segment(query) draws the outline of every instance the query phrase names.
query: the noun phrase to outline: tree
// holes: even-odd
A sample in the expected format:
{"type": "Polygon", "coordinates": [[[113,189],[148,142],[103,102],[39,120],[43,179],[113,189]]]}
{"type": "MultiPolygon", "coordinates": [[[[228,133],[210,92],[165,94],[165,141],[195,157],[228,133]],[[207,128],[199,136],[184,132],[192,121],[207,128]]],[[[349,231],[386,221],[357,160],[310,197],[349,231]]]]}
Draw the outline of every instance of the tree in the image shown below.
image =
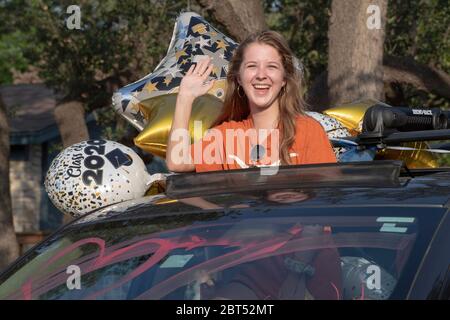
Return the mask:
{"type": "Polygon", "coordinates": [[[0,95],[0,195],[1,193],[0,202],[0,270],[3,269],[16,259],[19,255],[19,247],[14,229],[12,213],[12,209],[10,192],[9,169],[10,139],[8,119],[6,108],[0,95]]]}
{"type": "Polygon", "coordinates": [[[26,31],[16,27],[15,23],[10,23],[15,20],[11,18],[11,12],[18,12],[22,9],[17,1],[0,1],[0,21],[9,22],[0,24],[0,84],[9,84],[13,83],[14,77],[14,72],[23,72],[27,71],[31,61],[38,58],[40,51],[40,46],[33,43],[34,35],[34,30],[32,26],[28,26],[26,31]]]}
{"type": "Polygon", "coordinates": [[[276,30],[285,36],[289,43],[290,47],[296,56],[302,63],[304,72],[303,76],[305,84],[305,91],[308,103],[311,109],[316,110],[325,109],[326,103],[324,98],[327,96],[326,75],[328,56],[328,39],[327,34],[329,18],[331,10],[331,0],[304,1],[290,0],[281,0],[277,1],[269,0],[265,0],[265,6],[266,18],[270,29],[276,30]],[[311,84],[315,84],[312,88],[308,90],[311,84]],[[317,79],[321,79],[320,83],[317,79]]]}
{"type": "MultiPolygon", "coordinates": [[[[81,141],[90,139],[85,120],[85,111],[82,102],[72,100],[68,102],[59,103],[54,112],[56,122],[60,133],[64,148],[68,147],[81,141]]],[[[63,222],[65,225],[74,219],[69,215],[64,215],[63,222]]]]}
{"type": "MultiPolygon", "coordinates": [[[[39,0],[35,1],[18,0],[0,3],[4,16],[14,16],[10,30],[19,30],[24,34],[33,36],[30,40],[31,46],[39,50],[39,54],[26,52],[25,58],[39,68],[41,77],[48,86],[56,90],[61,97],[55,116],[59,126],[64,145],[69,145],[80,140],[87,138],[83,114],[96,109],[110,106],[112,93],[119,88],[137,80],[152,70],[164,55],[172,33],[173,23],[185,4],[175,0],[155,1],[140,1],[136,0],[124,2],[116,0],[100,1],[81,0],[77,2],[80,26],[72,26],[73,18],[77,11],[72,8],[73,1],[39,0]],[[81,121],[74,122],[74,118],[81,121]]],[[[100,121],[111,118],[109,114],[114,113],[112,107],[99,113],[100,121]]],[[[115,127],[116,117],[113,122],[101,123],[109,127],[115,127]]],[[[105,137],[119,140],[123,137],[105,137]]]]}
{"type": "MultiPolygon", "coordinates": [[[[450,100],[447,95],[450,90],[449,74],[450,70],[450,9],[443,0],[391,0],[387,9],[386,28],[383,63],[383,79],[385,90],[385,101],[394,105],[404,105],[432,107],[437,106],[445,108],[450,107],[450,100]]],[[[265,5],[266,16],[269,27],[283,33],[288,40],[291,47],[306,68],[305,78],[308,88],[308,102],[312,109],[320,111],[330,107],[330,102],[328,98],[328,27],[331,14],[331,0],[310,1],[280,0],[276,1],[266,0],[265,5]]]]}
{"type": "MultiPolygon", "coordinates": [[[[81,29],[68,30],[66,23],[70,15],[66,11],[71,1],[40,0],[31,2],[23,0],[0,2],[0,17],[16,16],[0,38],[0,56],[11,56],[12,51],[18,58],[17,67],[30,60],[41,68],[41,75],[48,85],[64,93],[66,102],[76,101],[83,104],[86,111],[109,105],[111,94],[115,89],[140,78],[151,70],[164,55],[176,16],[190,3],[193,11],[199,11],[214,24],[221,24],[227,34],[240,41],[250,33],[269,27],[284,34],[293,50],[306,67],[305,80],[309,87],[308,100],[313,109],[320,111],[332,105],[328,97],[344,94],[348,100],[371,96],[375,91],[380,99],[386,98],[379,94],[384,86],[387,90],[386,99],[403,105],[450,106],[448,97],[450,62],[449,55],[450,9],[444,0],[390,0],[386,15],[385,5],[381,6],[381,30],[368,30],[367,22],[375,12],[366,13],[369,1],[334,1],[334,23],[329,23],[332,9],[332,0],[303,1],[293,0],[238,1],[234,0],[217,1],[203,0],[180,2],[173,0],[143,2],[135,1],[124,3],[115,0],[101,1],[78,1],[81,12],[81,29]],[[355,41],[382,33],[385,29],[383,68],[379,68],[381,50],[369,50],[367,44],[375,47],[375,41],[355,41]],[[357,76],[353,63],[358,64],[367,79],[353,87],[351,83],[357,76]],[[358,50],[369,51],[371,55],[364,62],[358,50]],[[14,42],[15,46],[2,46],[2,38],[5,43],[14,42]],[[328,87],[329,82],[335,83],[332,89],[328,87]],[[361,28],[353,28],[357,22],[361,28]],[[328,37],[333,45],[329,48],[328,37]],[[382,25],[386,19],[386,29],[382,25]],[[6,47],[12,49],[1,52],[6,47]]],[[[118,118],[110,117],[113,111],[110,107],[105,118],[114,120],[104,125],[111,127],[118,118]]]]}
{"type": "Polygon", "coordinates": [[[329,28],[328,77],[327,81],[330,106],[366,98],[371,98],[384,101],[383,80],[383,59],[385,27],[387,4],[387,0],[363,0],[359,1],[345,0],[338,1],[334,0],[332,4],[331,16],[329,28]],[[367,12],[372,13],[370,17],[367,12]]]}
{"type": "Polygon", "coordinates": [[[263,2],[259,0],[248,0],[244,1],[240,0],[224,0],[220,1],[212,0],[197,0],[199,4],[211,14],[212,14],[217,21],[225,27],[228,35],[240,42],[244,40],[249,35],[256,32],[261,31],[267,28],[264,12],[263,2]]]}
{"type": "Polygon", "coordinates": [[[60,133],[64,148],[79,142],[89,139],[89,135],[86,124],[85,119],[85,111],[82,103],[75,101],[71,101],[67,102],[59,103],[54,112],[57,125],[60,133]]]}
{"type": "Polygon", "coordinates": [[[421,91],[435,94],[446,99],[450,99],[450,75],[435,66],[428,66],[420,63],[411,57],[404,57],[386,56],[384,59],[384,81],[390,83],[399,83],[408,84],[421,91]]]}
{"type": "Polygon", "coordinates": [[[395,0],[389,2],[386,31],[384,71],[385,81],[397,85],[397,97],[403,98],[403,105],[450,108],[450,96],[450,8],[446,0],[395,0]]]}

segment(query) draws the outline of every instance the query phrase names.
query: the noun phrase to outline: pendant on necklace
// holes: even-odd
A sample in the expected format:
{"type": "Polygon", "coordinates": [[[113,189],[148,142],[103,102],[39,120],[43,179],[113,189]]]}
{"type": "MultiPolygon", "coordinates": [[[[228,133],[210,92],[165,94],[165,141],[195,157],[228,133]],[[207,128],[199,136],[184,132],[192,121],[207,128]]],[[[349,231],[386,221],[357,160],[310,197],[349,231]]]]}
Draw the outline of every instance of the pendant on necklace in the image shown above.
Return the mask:
{"type": "Polygon", "coordinates": [[[250,157],[252,161],[257,162],[255,161],[260,161],[265,155],[266,151],[264,147],[261,145],[258,144],[252,147],[250,157]]]}

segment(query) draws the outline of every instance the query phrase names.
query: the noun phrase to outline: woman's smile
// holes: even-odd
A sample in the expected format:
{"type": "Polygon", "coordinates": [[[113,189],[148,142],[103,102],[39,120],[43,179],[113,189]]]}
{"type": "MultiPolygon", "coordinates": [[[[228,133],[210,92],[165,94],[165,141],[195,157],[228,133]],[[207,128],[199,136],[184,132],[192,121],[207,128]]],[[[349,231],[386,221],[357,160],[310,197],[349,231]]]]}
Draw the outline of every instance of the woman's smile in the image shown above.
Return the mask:
{"type": "Polygon", "coordinates": [[[267,94],[268,93],[271,86],[270,84],[263,84],[257,83],[252,85],[254,89],[256,94],[259,95],[263,96],[267,94]]]}

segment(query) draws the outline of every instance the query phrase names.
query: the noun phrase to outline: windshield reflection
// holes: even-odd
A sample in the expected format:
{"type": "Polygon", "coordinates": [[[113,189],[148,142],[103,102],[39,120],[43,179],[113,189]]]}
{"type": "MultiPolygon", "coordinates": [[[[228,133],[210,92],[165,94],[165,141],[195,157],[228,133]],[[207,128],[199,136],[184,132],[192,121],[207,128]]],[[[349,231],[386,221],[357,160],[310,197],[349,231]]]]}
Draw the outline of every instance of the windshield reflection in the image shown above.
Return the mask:
{"type": "MultiPolygon", "coordinates": [[[[144,219],[138,215],[134,218],[93,224],[70,230],[61,238],[54,239],[52,246],[43,246],[27,264],[0,286],[0,298],[5,299],[388,299],[394,291],[401,275],[406,270],[415,270],[429,239],[422,236],[417,243],[418,219],[414,210],[390,209],[386,212],[390,214],[380,220],[380,214],[372,215],[357,208],[347,208],[338,215],[335,209],[313,208],[301,211],[290,204],[315,195],[290,190],[279,193],[270,192],[254,198],[258,201],[282,201],[286,206],[256,209],[251,207],[224,209],[213,208],[200,213],[163,215],[144,219]],[[68,265],[78,265],[82,271],[81,290],[67,290],[68,265]],[[381,276],[380,287],[367,287],[370,274],[366,271],[372,266],[381,276]],[[384,231],[384,221],[397,221],[396,228],[384,231]]],[[[431,227],[436,221],[422,219],[421,231],[431,227]]],[[[205,205],[202,198],[191,200],[193,204],[205,205]]],[[[408,271],[406,279],[415,273],[408,271]]],[[[429,216],[438,217],[438,212],[429,216]]]]}

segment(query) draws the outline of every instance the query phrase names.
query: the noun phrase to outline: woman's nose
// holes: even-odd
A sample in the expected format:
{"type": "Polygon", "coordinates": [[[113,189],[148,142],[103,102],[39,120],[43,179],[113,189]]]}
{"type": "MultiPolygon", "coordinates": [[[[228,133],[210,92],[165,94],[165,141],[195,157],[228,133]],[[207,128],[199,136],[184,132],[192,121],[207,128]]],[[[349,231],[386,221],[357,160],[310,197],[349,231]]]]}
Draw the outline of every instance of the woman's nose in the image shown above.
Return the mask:
{"type": "Polygon", "coordinates": [[[260,66],[261,67],[258,67],[256,76],[257,80],[261,80],[266,78],[266,71],[264,67],[260,66]]]}

